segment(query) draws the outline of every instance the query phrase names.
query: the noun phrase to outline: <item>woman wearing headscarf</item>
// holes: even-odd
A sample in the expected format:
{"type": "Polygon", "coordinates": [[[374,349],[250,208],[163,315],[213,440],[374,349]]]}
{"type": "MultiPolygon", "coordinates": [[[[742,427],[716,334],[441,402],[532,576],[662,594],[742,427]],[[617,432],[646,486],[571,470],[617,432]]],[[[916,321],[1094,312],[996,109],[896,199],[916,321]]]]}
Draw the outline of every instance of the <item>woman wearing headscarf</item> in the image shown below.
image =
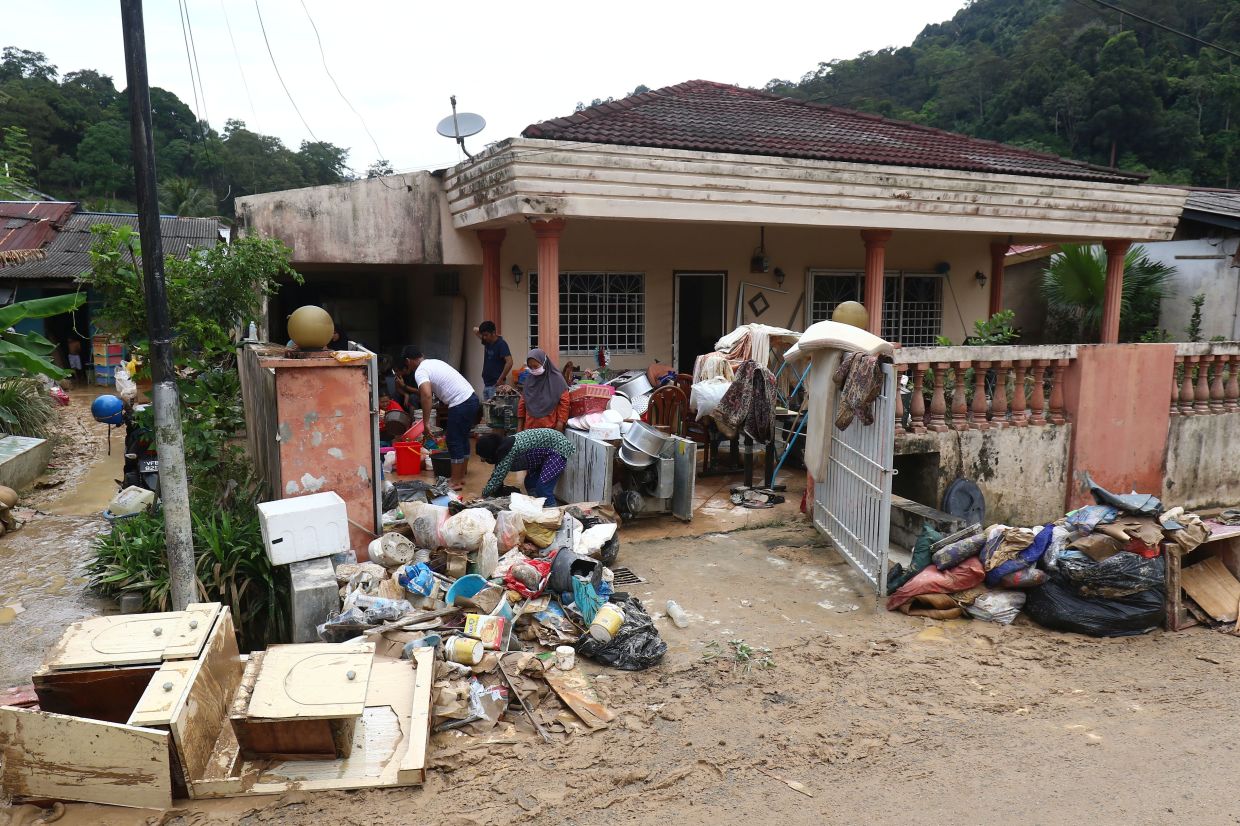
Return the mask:
{"type": "Polygon", "coordinates": [[[526,362],[528,367],[523,384],[523,394],[518,406],[518,431],[540,428],[548,428],[563,432],[567,425],[570,404],[568,385],[560,372],[543,350],[537,348],[529,351],[526,362]]]}
{"type": "Polygon", "coordinates": [[[477,440],[476,453],[486,462],[496,466],[482,492],[484,497],[497,495],[510,472],[525,471],[525,488],[531,496],[544,498],[548,507],[556,504],[555,489],[569,459],[575,452],[575,448],[567,437],[555,430],[540,428],[519,432],[515,436],[505,437],[488,433],[477,440]]]}

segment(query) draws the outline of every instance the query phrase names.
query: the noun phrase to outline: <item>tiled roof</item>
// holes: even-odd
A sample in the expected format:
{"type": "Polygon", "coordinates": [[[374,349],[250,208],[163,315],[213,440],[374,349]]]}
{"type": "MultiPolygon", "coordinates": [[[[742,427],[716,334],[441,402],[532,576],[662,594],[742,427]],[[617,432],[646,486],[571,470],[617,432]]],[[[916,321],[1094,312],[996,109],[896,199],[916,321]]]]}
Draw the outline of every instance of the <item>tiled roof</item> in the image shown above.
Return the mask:
{"type": "MultiPolygon", "coordinates": [[[[76,212],[69,215],[45,249],[45,258],[7,266],[0,266],[0,282],[16,279],[72,280],[90,267],[89,250],[92,242],[91,227],[96,224],[128,225],[137,230],[137,216],[128,214],[76,212]]],[[[216,218],[195,218],[161,217],[160,222],[164,254],[183,258],[194,248],[212,246],[220,241],[220,220],[216,218]]]]}
{"type": "Polygon", "coordinates": [[[694,80],[595,106],[569,116],[527,126],[523,137],[570,141],[931,168],[1136,184],[1143,176],[869,114],[702,80],[694,80]]]}

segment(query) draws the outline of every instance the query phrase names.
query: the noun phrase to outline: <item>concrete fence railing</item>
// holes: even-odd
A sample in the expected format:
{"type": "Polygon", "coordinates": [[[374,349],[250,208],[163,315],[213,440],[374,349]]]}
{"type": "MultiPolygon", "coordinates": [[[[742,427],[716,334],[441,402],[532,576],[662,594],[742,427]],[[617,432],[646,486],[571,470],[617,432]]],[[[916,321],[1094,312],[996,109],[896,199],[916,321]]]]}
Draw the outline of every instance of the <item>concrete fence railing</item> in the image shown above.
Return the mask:
{"type": "Polygon", "coordinates": [[[1240,342],[1209,342],[1205,343],[1177,343],[1173,379],[1171,389],[1170,416],[1191,416],[1240,411],[1240,342]]]}
{"type": "Polygon", "coordinates": [[[1063,424],[1069,419],[1064,407],[1063,381],[1067,369],[1076,356],[1076,345],[1051,345],[1047,346],[968,346],[901,348],[895,352],[894,360],[905,392],[897,398],[897,434],[975,430],[1010,427],[1051,426],[1063,424]]]}

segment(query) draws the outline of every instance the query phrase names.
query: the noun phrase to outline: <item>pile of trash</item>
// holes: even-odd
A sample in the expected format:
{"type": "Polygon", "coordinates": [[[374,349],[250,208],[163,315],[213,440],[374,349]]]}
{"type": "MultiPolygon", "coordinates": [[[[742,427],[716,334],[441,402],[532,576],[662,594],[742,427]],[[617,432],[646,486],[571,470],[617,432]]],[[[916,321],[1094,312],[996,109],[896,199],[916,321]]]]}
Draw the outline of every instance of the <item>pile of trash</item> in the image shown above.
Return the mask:
{"type": "Polygon", "coordinates": [[[416,648],[434,648],[436,667],[432,701],[433,731],[456,729],[482,735],[502,721],[521,726],[524,719],[546,739],[548,731],[593,731],[606,725],[612,717],[575,664],[578,656],[620,670],[641,670],[657,664],[668,650],[643,605],[634,595],[614,591],[612,566],[619,551],[618,520],[611,508],[585,505],[545,508],[543,500],[518,493],[466,503],[451,497],[425,501],[434,488],[400,491],[416,498],[398,503],[405,524],[370,543],[368,563],[345,562],[335,567],[343,608],[317,629],[322,641],[373,640],[389,656],[411,659],[416,648]]]}
{"type": "Polygon", "coordinates": [[[1209,538],[1210,528],[1196,515],[1177,508],[1164,512],[1160,499],[1148,494],[1116,495],[1087,480],[1096,504],[1078,509],[1051,523],[1030,528],[994,524],[983,531],[979,525],[945,538],[928,528],[922,530],[908,571],[894,569],[889,579],[888,609],[939,619],[967,617],[1009,624],[1023,610],[1032,620],[1047,628],[1102,637],[1142,634],[1162,624],[1165,614],[1165,552],[1184,555],[1209,538]]]}

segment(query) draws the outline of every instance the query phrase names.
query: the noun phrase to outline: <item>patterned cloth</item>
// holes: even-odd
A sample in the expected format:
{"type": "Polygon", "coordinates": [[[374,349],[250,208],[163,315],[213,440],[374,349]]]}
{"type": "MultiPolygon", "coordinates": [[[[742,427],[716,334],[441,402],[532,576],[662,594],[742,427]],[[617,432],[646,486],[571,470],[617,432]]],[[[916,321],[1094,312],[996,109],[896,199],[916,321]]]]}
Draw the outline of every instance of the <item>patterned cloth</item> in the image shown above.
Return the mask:
{"type": "Polygon", "coordinates": [[[554,483],[566,467],[566,459],[575,454],[575,448],[570,440],[560,432],[547,428],[520,431],[513,436],[513,446],[505,456],[499,461],[482,493],[484,497],[494,495],[503,484],[508,474],[514,470],[527,470],[527,483],[531,475],[537,480],[540,489],[544,489],[549,481],[553,489],[554,483]]]}
{"type": "Polygon", "coordinates": [[[711,415],[715,420],[720,431],[731,440],[742,434],[748,435],[760,443],[770,442],[774,435],[773,421],[776,402],[775,384],[770,372],[750,360],[742,363],[736,370],[736,377],[711,415]]]}
{"type": "Polygon", "coordinates": [[[883,375],[880,363],[882,357],[863,353],[851,352],[844,354],[832,377],[835,385],[840,388],[839,404],[835,420],[835,428],[845,431],[855,418],[860,418],[862,424],[868,426],[874,423],[873,403],[883,389],[883,375]]]}

